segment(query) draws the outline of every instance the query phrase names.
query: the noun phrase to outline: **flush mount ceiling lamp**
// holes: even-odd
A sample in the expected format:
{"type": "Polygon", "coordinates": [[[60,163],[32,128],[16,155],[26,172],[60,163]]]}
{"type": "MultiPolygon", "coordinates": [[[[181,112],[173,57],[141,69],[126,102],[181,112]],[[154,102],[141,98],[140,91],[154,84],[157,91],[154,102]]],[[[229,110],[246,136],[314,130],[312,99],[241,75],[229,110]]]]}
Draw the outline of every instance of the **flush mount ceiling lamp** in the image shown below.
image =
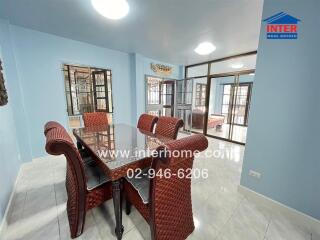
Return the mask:
{"type": "Polygon", "coordinates": [[[115,20],[120,19],[124,17],[128,14],[129,10],[129,5],[127,1],[125,0],[91,0],[93,6],[95,10],[103,16],[110,19],[115,20]]]}
{"type": "Polygon", "coordinates": [[[208,55],[212,53],[212,52],[216,50],[216,48],[212,43],[208,42],[203,42],[199,44],[194,50],[197,54],[202,55],[208,55]]]}
{"type": "Polygon", "coordinates": [[[232,63],[231,68],[235,69],[239,69],[244,67],[244,64],[242,63],[234,63],[236,64],[233,64],[232,63]]]}

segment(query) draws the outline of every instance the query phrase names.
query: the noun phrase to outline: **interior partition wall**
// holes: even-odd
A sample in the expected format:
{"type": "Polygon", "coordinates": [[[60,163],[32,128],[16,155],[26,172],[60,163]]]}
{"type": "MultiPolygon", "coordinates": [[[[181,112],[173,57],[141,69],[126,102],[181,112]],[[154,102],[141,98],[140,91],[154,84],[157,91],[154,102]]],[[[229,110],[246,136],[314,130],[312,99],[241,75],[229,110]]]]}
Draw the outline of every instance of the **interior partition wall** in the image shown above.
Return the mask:
{"type": "Polygon", "coordinates": [[[190,132],[203,133],[208,136],[245,145],[248,125],[248,119],[250,111],[251,96],[253,85],[256,60],[256,51],[225,58],[197,64],[186,66],[185,71],[185,79],[181,82],[186,82],[190,81],[190,85],[192,99],[189,106],[190,112],[189,116],[183,119],[190,121],[190,132]]]}

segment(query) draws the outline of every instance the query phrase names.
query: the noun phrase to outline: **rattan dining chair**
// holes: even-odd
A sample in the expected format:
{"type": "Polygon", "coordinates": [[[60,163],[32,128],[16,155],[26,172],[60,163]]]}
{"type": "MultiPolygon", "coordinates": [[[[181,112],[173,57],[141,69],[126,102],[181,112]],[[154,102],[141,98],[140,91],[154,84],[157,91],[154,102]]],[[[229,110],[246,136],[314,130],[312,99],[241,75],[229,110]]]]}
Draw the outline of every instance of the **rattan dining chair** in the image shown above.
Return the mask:
{"type": "Polygon", "coordinates": [[[108,120],[107,113],[105,112],[86,112],[88,113],[83,113],[83,119],[85,128],[86,127],[90,127],[104,125],[108,125],[108,120]]]}
{"type": "MultiPolygon", "coordinates": [[[[65,128],[59,123],[55,121],[50,121],[46,123],[44,127],[44,135],[46,135],[46,134],[50,129],[55,128],[61,128],[65,130],[65,128]]],[[[81,156],[84,159],[82,160],[90,161],[90,158],[86,158],[90,155],[86,150],[87,149],[84,149],[80,143],[77,143],[77,147],[81,156]]]]}
{"type": "Polygon", "coordinates": [[[139,118],[137,126],[137,128],[148,132],[153,132],[154,128],[155,125],[158,120],[158,117],[156,116],[151,115],[147,114],[142,114],[139,118]]]}
{"type": "Polygon", "coordinates": [[[91,209],[98,206],[107,200],[112,199],[112,187],[110,179],[101,171],[99,167],[95,165],[95,161],[83,161],[82,158],[69,135],[63,127],[59,123],[53,122],[45,124],[45,129],[46,143],[45,148],[47,152],[52,155],[59,155],[64,154],[67,160],[66,175],[66,188],[68,197],[67,204],[67,211],[69,223],[71,238],[76,238],[82,234],[85,222],[86,212],[91,209]]]}
{"type": "Polygon", "coordinates": [[[175,139],[177,138],[178,132],[181,127],[183,127],[184,123],[183,120],[178,118],[172,117],[160,116],[162,117],[159,117],[155,130],[155,134],[158,135],[160,135],[168,138],[175,139]]]}
{"type": "Polygon", "coordinates": [[[46,123],[44,127],[44,132],[45,136],[46,134],[50,129],[55,128],[64,128],[61,124],[55,121],[50,121],[46,123]]]}
{"type": "Polygon", "coordinates": [[[126,213],[130,214],[131,203],[133,204],[150,226],[151,230],[151,236],[152,240],[184,240],[194,231],[194,227],[191,196],[191,179],[187,177],[188,169],[191,170],[193,165],[194,155],[189,153],[197,151],[204,151],[208,146],[208,141],[204,135],[200,134],[173,141],[158,149],[159,156],[153,159],[151,168],[157,173],[164,172],[165,170],[170,172],[170,177],[165,177],[160,174],[156,174],[154,178],[148,178],[150,172],[146,174],[141,174],[142,178],[130,178],[126,177],[124,181],[124,186],[126,201],[126,213]],[[174,151],[179,151],[181,155],[178,158],[176,154],[168,154],[174,151]],[[183,155],[184,150],[189,150],[187,154],[183,155]],[[183,176],[178,174],[179,171],[184,174],[183,176]]]}

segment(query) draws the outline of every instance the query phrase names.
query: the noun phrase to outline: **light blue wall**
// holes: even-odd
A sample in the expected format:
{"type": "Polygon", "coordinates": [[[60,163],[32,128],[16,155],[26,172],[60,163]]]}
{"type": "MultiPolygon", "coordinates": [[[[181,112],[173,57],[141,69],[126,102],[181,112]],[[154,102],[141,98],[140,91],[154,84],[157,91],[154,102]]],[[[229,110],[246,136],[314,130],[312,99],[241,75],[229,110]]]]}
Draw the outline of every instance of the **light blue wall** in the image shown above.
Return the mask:
{"type": "Polygon", "coordinates": [[[19,89],[18,78],[16,71],[16,66],[14,57],[11,46],[11,42],[8,26],[6,22],[0,20],[0,57],[2,61],[3,70],[6,88],[8,93],[9,101],[7,105],[0,107],[0,161],[1,165],[0,170],[0,223],[2,221],[5,211],[18,171],[23,159],[30,160],[31,156],[30,151],[28,151],[28,143],[24,141],[29,137],[21,135],[19,139],[17,132],[20,130],[22,134],[27,134],[26,129],[18,128],[16,126],[16,119],[21,117],[21,121],[25,120],[23,110],[18,111],[17,107],[21,107],[21,97],[19,89]]]}
{"type": "Polygon", "coordinates": [[[29,125],[26,116],[25,108],[20,79],[20,77],[17,70],[16,59],[13,47],[13,40],[11,36],[10,27],[8,22],[0,19],[0,45],[2,49],[3,62],[3,66],[6,73],[8,84],[11,89],[10,93],[10,104],[12,104],[12,111],[14,119],[15,126],[20,135],[17,139],[21,152],[20,151],[22,161],[31,161],[31,151],[30,142],[29,125]]]}
{"type": "MultiPolygon", "coordinates": [[[[29,156],[22,158],[27,160],[45,155],[44,147],[43,126],[48,120],[55,120],[60,122],[67,127],[67,120],[66,103],[64,91],[62,68],[63,63],[79,64],[111,69],[113,77],[114,122],[119,123],[136,124],[137,117],[145,111],[145,75],[156,75],[150,68],[151,62],[169,65],[169,64],[150,59],[138,54],[129,54],[104,48],[24,28],[13,25],[6,24],[5,26],[7,31],[6,36],[11,39],[12,43],[11,49],[16,60],[16,75],[20,77],[20,85],[16,88],[15,92],[20,93],[23,105],[17,106],[17,114],[24,114],[24,118],[17,115],[17,123],[18,133],[23,132],[22,137],[26,140],[26,144],[22,144],[23,148],[27,148],[22,152],[28,152],[29,156]]],[[[171,65],[173,68],[173,74],[168,78],[181,78],[183,73],[183,67],[171,65]]]]}
{"type": "MultiPolygon", "coordinates": [[[[20,151],[17,139],[16,128],[14,124],[13,109],[12,104],[9,104],[3,107],[0,107],[0,142],[1,156],[1,160],[0,177],[1,188],[0,195],[0,222],[1,222],[12,190],[21,162],[21,158],[20,151]]],[[[6,84],[8,89],[7,90],[11,89],[7,86],[10,84],[6,84]]]]}
{"type": "Polygon", "coordinates": [[[133,124],[131,103],[134,102],[134,95],[131,90],[134,84],[132,80],[130,69],[130,58],[129,54],[111,50],[80,42],[75,41],[36,31],[11,25],[11,31],[16,59],[18,72],[21,79],[21,83],[30,135],[32,136],[31,141],[32,156],[33,158],[45,155],[44,146],[43,125],[50,120],[56,120],[67,126],[67,118],[65,92],[63,81],[62,68],[63,63],[79,64],[111,69],[112,74],[114,109],[114,121],[117,123],[133,124]]]}
{"type": "Polygon", "coordinates": [[[241,181],[242,185],[320,220],[320,163],[319,150],[320,128],[319,65],[320,19],[319,14],[320,4],[318,0],[301,1],[297,0],[264,0],[263,19],[282,11],[300,19],[298,40],[266,40],[265,24],[262,24],[259,45],[256,71],[247,141],[241,181]],[[259,181],[247,175],[250,169],[260,172],[262,176],[259,181]]]}
{"type": "MultiPolygon", "coordinates": [[[[0,19],[0,47],[3,63],[9,96],[9,105],[0,108],[0,144],[1,156],[0,181],[1,185],[0,198],[0,222],[1,222],[17,173],[22,162],[26,162],[34,158],[45,155],[44,146],[43,125],[50,120],[55,120],[60,122],[67,128],[67,118],[65,92],[63,81],[62,64],[67,63],[92,66],[111,69],[113,77],[114,122],[136,125],[137,116],[144,111],[145,75],[156,75],[151,71],[150,62],[167,64],[135,54],[130,54],[103,48],[88,44],[12,25],[5,20],[0,19]]],[[[173,66],[173,73],[169,78],[180,78],[183,74],[183,66],[173,66]]]]}
{"type": "Polygon", "coordinates": [[[135,90],[136,92],[136,117],[135,121],[138,121],[137,120],[141,114],[145,112],[145,76],[148,75],[154,76],[158,76],[163,77],[159,75],[158,75],[152,71],[151,67],[151,63],[158,63],[167,65],[172,67],[173,71],[171,75],[164,78],[180,79],[183,78],[184,70],[183,71],[183,66],[173,65],[155,60],[153,59],[147,58],[139,54],[133,54],[132,56],[135,68],[134,74],[135,78],[136,86],[135,90]]]}

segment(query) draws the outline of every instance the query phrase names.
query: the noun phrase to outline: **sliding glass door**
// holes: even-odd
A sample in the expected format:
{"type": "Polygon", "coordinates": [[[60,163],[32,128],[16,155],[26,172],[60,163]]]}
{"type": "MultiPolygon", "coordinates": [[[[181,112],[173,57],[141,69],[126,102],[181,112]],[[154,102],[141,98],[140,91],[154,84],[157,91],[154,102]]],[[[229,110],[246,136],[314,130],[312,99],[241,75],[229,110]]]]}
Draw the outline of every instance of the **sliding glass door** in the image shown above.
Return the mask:
{"type": "Polygon", "coordinates": [[[204,132],[206,121],[205,123],[205,118],[207,110],[206,105],[207,90],[208,88],[207,83],[207,79],[206,77],[204,78],[199,78],[193,79],[192,96],[192,113],[191,117],[192,119],[191,124],[193,133],[194,132],[202,133],[204,132]]]}
{"type": "Polygon", "coordinates": [[[200,132],[213,137],[241,144],[245,144],[246,140],[252,88],[254,79],[254,75],[256,63],[256,51],[247,53],[236,55],[201,63],[186,66],[185,71],[185,80],[192,79],[193,85],[191,122],[192,122],[191,132],[200,132]]]}
{"type": "Polygon", "coordinates": [[[176,99],[175,106],[175,116],[179,118],[183,119],[184,123],[183,130],[188,132],[192,130],[192,118],[193,96],[193,79],[192,78],[190,79],[177,80],[176,83],[176,89],[175,93],[176,99]]]}
{"type": "Polygon", "coordinates": [[[231,105],[233,97],[233,93],[232,89],[231,84],[234,84],[235,80],[235,76],[228,76],[224,77],[215,77],[210,79],[210,83],[209,106],[208,111],[207,130],[207,134],[213,136],[226,139],[229,139],[230,133],[230,122],[231,124],[230,118],[232,110],[231,105]]]}
{"type": "Polygon", "coordinates": [[[233,87],[233,95],[234,95],[233,99],[232,110],[230,119],[231,123],[231,127],[230,138],[231,140],[236,142],[245,143],[246,141],[247,134],[248,120],[250,108],[253,79],[253,75],[247,74],[238,75],[236,79],[237,79],[236,83],[233,87]]]}
{"type": "Polygon", "coordinates": [[[248,74],[234,74],[236,75],[211,77],[210,82],[210,89],[207,128],[207,133],[208,135],[241,143],[245,143],[247,130],[252,86],[253,76],[248,74]]]}

